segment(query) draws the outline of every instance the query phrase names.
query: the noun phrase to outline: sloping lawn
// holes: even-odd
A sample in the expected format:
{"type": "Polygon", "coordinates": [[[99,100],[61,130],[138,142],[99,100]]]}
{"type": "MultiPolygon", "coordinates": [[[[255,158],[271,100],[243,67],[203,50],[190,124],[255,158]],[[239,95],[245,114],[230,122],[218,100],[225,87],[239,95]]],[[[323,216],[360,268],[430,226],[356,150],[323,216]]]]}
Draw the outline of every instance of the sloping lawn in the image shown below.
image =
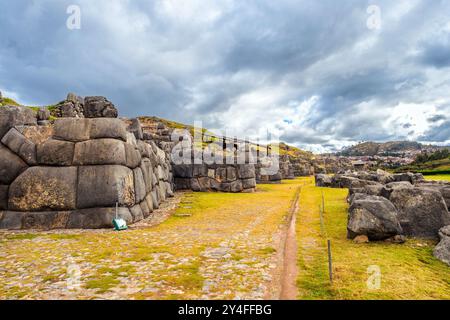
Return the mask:
{"type": "Polygon", "coordinates": [[[298,259],[299,274],[297,283],[299,290],[299,299],[450,299],[450,268],[432,256],[432,251],[436,242],[412,239],[401,245],[382,242],[374,242],[366,244],[356,244],[346,238],[346,229],[348,204],[346,203],[347,189],[318,188],[313,185],[313,179],[309,178],[309,185],[302,188],[300,199],[300,208],[297,219],[298,259]],[[327,250],[326,242],[327,238],[331,240],[333,263],[334,280],[331,285],[329,280],[327,250]],[[321,235],[319,207],[322,201],[322,191],[325,199],[324,230],[321,235]],[[379,288],[376,279],[380,279],[379,288]],[[379,270],[381,277],[376,277],[379,270]]]}

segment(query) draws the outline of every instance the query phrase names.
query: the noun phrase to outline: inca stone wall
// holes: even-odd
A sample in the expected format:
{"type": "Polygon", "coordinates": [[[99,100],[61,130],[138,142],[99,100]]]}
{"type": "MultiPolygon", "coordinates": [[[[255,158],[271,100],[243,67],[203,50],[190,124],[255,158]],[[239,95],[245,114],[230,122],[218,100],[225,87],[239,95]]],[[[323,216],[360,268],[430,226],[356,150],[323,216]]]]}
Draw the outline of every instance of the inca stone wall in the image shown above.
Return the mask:
{"type": "Polygon", "coordinates": [[[21,107],[0,107],[0,228],[19,229],[40,228],[44,229],[61,228],[103,228],[112,226],[116,203],[119,205],[119,216],[129,223],[138,221],[148,216],[168,197],[173,195],[172,175],[170,162],[165,153],[152,142],[144,142],[138,134],[127,131],[127,125],[121,120],[113,117],[118,114],[113,105],[101,97],[85,98],[90,103],[84,105],[84,117],[57,119],[53,125],[38,125],[38,115],[29,108],[21,107]]]}
{"type": "Polygon", "coordinates": [[[174,181],[177,190],[189,189],[203,192],[208,191],[233,192],[252,192],[256,189],[255,170],[255,166],[251,164],[212,164],[210,165],[206,164],[182,165],[173,165],[174,181]]]}

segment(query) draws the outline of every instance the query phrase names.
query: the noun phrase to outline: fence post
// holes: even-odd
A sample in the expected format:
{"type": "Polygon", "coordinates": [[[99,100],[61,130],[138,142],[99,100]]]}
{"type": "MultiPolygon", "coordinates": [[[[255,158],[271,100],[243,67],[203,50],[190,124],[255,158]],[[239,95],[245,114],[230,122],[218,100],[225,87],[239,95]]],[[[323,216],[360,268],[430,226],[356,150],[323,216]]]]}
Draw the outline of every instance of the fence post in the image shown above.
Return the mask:
{"type": "Polygon", "coordinates": [[[331,240],[328,239],[327,241],[328,251],[328,259],[329,273],[330,283],[334,282],[333,281],[332,261],[331,246],[331,240]]]}
{"type": "Polygon", "coordinates": [[[323,210],[321,206],[319,204],[319,210],[320,220],[320,224],[321,234],[323,238],[325,236],[324,227],[323,214],[323,210]]]}
{"type": "Polygon", "coordinates": [[[323,214],[325,211],[325,202],[324,193],[322,190],[322,206],[323,214]]]}

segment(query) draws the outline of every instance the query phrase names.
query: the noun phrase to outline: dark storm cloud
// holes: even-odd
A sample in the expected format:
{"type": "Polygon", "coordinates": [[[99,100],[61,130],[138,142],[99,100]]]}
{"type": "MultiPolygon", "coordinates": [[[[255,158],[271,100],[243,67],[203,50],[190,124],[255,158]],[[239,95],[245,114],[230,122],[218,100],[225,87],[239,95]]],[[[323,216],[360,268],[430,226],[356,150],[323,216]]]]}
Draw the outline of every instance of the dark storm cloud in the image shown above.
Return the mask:
{"type": "Polygon", "coordinates": [[[339,142],[353,142],[363,140],[390,140],[407,138],[413,126],[416,136],[436,142],[449,141],[448,122],[440,123],[450,100],[450,17],[450,3],[442,1],[431,4],[427,1],[377,1],[381,14],[381,30],[370,30],[366,24],[368,17],[367,8],[373,1],[348,0],[298,1],[291,0],[269,1],[190,1],[161,0],[155,1],[17,0],[3,3],[0,13],[0,90],[17,94],[26,103],[49,104],[62,99],[70,91],[83,95],[105,95],[119,107],[122,116],[156,115],[184,122],[201,119],[207,127],[222,128],[232,123],[237,125],[243,134],[250,127],[275,125],[285,141],[301,146],[321,146],[327,150],[337,149],[339,142]],[[79,5],[82,13],[82,29],[71,31],[66,28],[66,7],[72,4],[79,5]],[[420,116],[411,116],[405,103],[424,111],[435,110],[435,114],[427,113],[429,127],[419,129],[420,116]],[[317,96],[310,109],[295,109],[298,105],[317,96]]]}
{"type": "Polygon", "coordinates": [[[420,140],[427,141],[435,142],[444,141],[448,141],[450,138],[450,120],[449,122],[448,120],[443,123],[437,126],[435,126],[426,131],[424,135],[420,137],[420,140]]]}
{"type": "Polygon", "coordinates": [[[427,119],[428,122],[434,123],[442,120],[446,120],[448,118],[445,115],[441,114],[438,114],[434,115],[427,119]]]}

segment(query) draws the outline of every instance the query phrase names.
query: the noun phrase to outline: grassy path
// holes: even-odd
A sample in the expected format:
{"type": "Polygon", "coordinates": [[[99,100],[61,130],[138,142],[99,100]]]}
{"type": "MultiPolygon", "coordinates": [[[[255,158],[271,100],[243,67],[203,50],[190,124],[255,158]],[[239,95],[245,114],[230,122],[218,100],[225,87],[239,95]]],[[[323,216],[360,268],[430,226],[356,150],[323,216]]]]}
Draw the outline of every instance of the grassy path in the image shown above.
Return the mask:
{"type": "Polygon", "coordinates": [[[432,252],[435,242],[409,239],[404,245],[389,244],[384,242],[363,244],[356,244],[346,239],[347,205],[346,201],[347,191],[342,189],[317,188],[313,184],[313,178],[305,178],[309,185],[302,187],[300,209],[297,219],[298,259],[299,273],[297,282],[300,299],[450,299],[450,268],[433,257],[432,252]],[[331,239],[334,265],[334,281],[332,286],[328,279],[328,274],[326,238],[331,239]],[[319,206],[322,200],[322,191],[326,201],[324,218],[325,232],[321,235],[319,212],[319,206]]]}
{"type": "Polygon", "coordinates": [[[156,227],[143,226],[122,232],[114,232],[109,230],[89,231],[85,230],[41,232],[0,232],[0,299],[93,299],[97,298],[104,299],[214,299],[223,298],[260,299],[273,296],[276,289],[271,287],[275,280],[277,265],[277,249],[280,243],[280,226],[285,225],[287,215],[299,183],[295,180],[278,185],[258,185],[258,192],[252,194],[186,193],[181,196],[181,203],[170,218],[156,227]]]}

